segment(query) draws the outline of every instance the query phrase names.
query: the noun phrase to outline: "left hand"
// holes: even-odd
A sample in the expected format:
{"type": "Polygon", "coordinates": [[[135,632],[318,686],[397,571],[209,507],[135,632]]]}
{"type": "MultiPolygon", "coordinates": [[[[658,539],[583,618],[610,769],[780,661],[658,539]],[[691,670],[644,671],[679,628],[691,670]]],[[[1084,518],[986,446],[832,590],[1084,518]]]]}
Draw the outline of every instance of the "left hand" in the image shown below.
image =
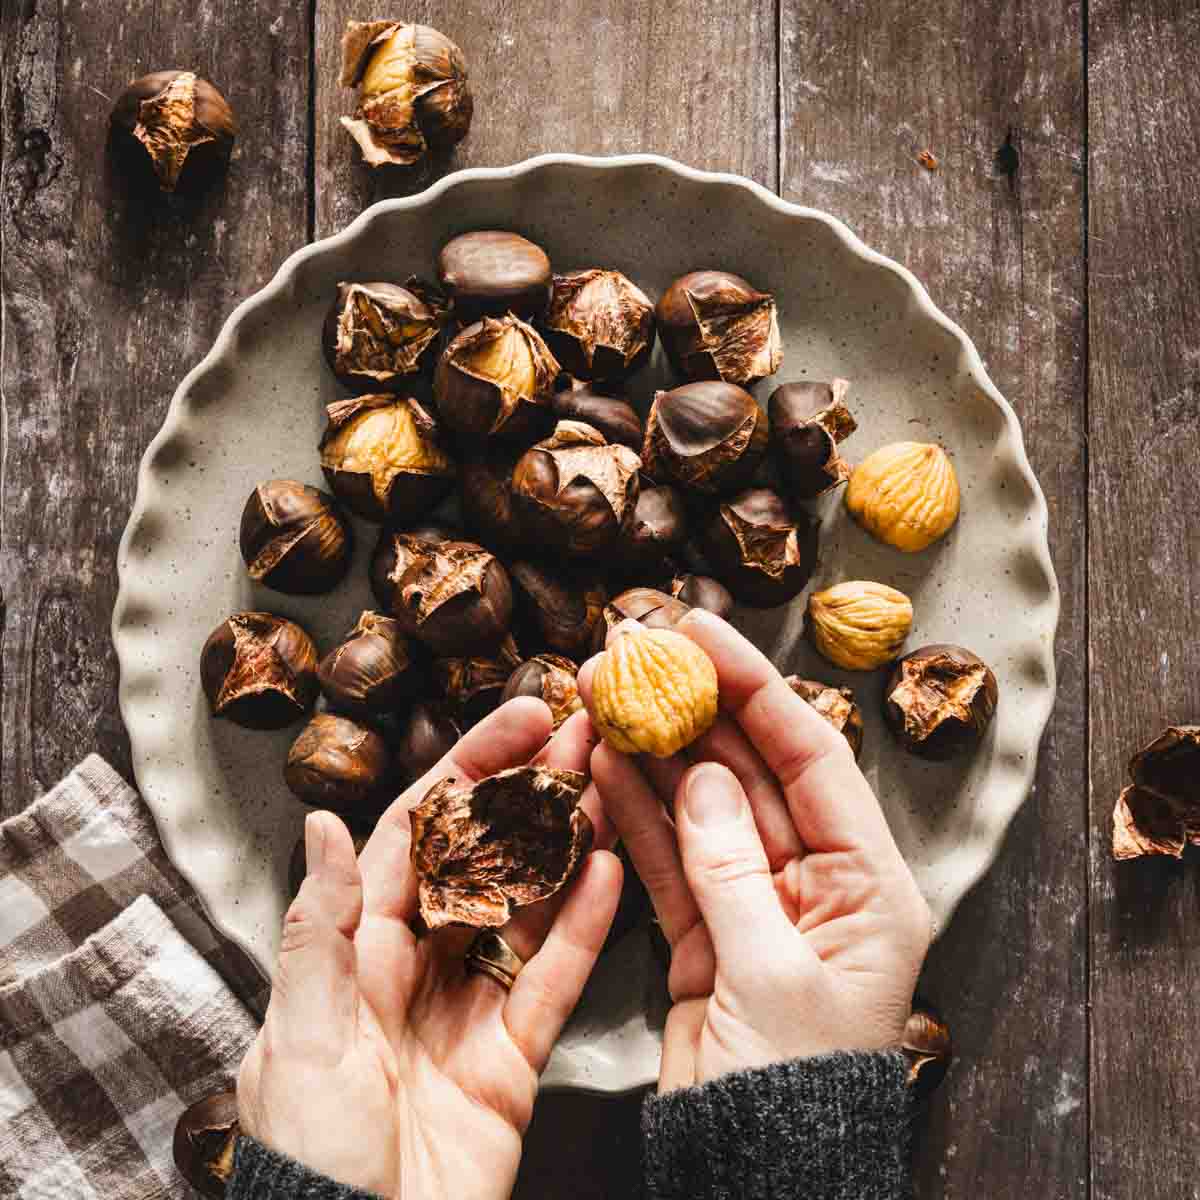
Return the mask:
{"type": "MultiPolygon", "coordinates": [[[[389,808],[356,861],[348,829],[331,813],[315,812],[306,819],[307,878],[287,915],[274,989],[263,1028],[242,1065],[237,1088],[241,1131],[342,1183],[404,1200],[503,1200],[511,1193],[540,1074],[597,958],[615,911],[621,887],[621,863],[604,848],[591,853],[575,883],[551,899],[522,910],[500,933],[525,963],[510,992],[488,976],[467,972],[463,958],[474,931],[450,928],[417,938],[409,925],[416,912],[416,885],[410,861],[410,810],[437,780],[448,775],[475,780],[530,760],[586,772],[595,736],[586,713],[575,714],[550,740],[551,714],[541,700],[512,700],[464,736],[448,756],[389,808]]],[[[612,836],[590,785],[582,802],[596,826],[596,846],[611,846],[612,836]]]]}

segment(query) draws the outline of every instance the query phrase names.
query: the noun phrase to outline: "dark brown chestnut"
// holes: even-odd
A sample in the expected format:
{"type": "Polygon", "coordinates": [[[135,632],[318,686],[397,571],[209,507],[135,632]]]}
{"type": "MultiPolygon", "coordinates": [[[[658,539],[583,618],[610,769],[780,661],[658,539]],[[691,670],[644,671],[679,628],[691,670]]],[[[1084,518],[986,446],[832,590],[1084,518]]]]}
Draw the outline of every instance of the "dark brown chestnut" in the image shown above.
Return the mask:
{"type": "Polygon", "coordinates": [[[231,153],[237,130],[233,112],[225,98],[210,82],[187,70],[170,70],[150,73],[131,82],[120,96],[110,117],[113,134],[126,154],[139,151],[150,164],[159,187],[163,192],[203,185],[225,166],[231,153]]]}
{"type": "Polygon", "coordinates": [[[374,393],[397,391],[408,386],[436,360],[440,332],[449,318],[448,304],[436,289],[413,278],[405,286],[384,282],[340,282],[323,326],[322,344],[326,360],[337,379],[350,390],[374,393]]]}
{"type": "Polygon", "coordinates": [[[519,548],[526,539],[512,493],[512,473],[521,452],[490,441],[487,446],[463,459],[459,474],[459,500],[465,526],[471,535],[494,550],[509,551],[519,548]]]}
{"type": "Polygon", "coordinates": [[[289,480],[271,480],[257,486],[244,505],[239,534],[240,551],[253,581],[285,593],[314,594],[329,591],[340,582],[348,570],[353,543],[351,529],[333,497],[313,487],[289,480]]]}
{"type": "Polygon", "coordinates": [[[348,717],[326,712],[314,715],[290,748],[284,770],[285,782],[294,795],[306,804],[358,819],[378,814],[391,798],[388,792],[392,781],[390,752],[382,736],[370,727],[348,717]]]}
{"type": "Polygon", "coordinates": [[[644,578],[656,572],[662,573],[664,565],[685,543],[688,532],[688,517],[683,498],[672,485],[642,482],[628,529],[616,542],[612,550],[612,562],[619,572],[644,578]]]}
{"type": "Polygon", "coordinates": [[[829,491],[849,479],[851,467],[838,453],[837,445],[858,428],[845,403],[849,382],[836,378],[830,382],[798,382],[781,385],[772,393],[768,406],[771,449],[781,489],[794,500],[810,500],[829,491]]]}
{"type": "Polygon", "coordinates": [[[512,488],[518,512],[528,524],[531,534],[545,541],[546,546],[573,556],[585,557],[603,553],[624,534],[632,518],[638,497],[640,458],[626,446],[608,444],[598,430],[579,422],[561,420],[550,437],[536,444],[519,459],[513,471],[512,488]]]}
{"type": "MultiPolygon", "coordinates": [[[[300,837],[295,843],[288,865],[288,886],[290,898],[295,898],[299,891],[307,874],[306,846],[304,838],[300,837]]],[[[357,832],[351,829],[353,845],[356,855],[361,854],[370,836],[368,831],[357,832]]]]}
{"type": "Polygon", "coordinates": [[[769,434],[768,418],[748,392],[732,383],[712,381],[687,384],[666,392],[656,393],[646,424],[642,458],[646,472],[659,481],[672,482],[709,494],[726,495],[748,486],[765,457],[769,434]]]}
{"type": "Polygon", "coordinates": [[[520,235],[505,231],[475,231],[457,236],[443,246],[437,259],[437,273],[440,282],[452,299],[456,318],[465,325],[486,316],[499,317],[509,314],[528,319],[539,317],[545,311],[551,295],[552,279],[550,260],[543,249],[520,235]]]}
{"type": "Polygon", "coordinates": [[[401,785],[407,787],[422,777],[454,747],[461,735],[460,728],[450,715],[444,704],[423,700],[417,702],[402,725],[392,747],[394,759],[401,785]]]}
{"type": "Polygon", "coordinates": [[[236,1092],[229,1090],[210,1095],[188,1107],[179,1117],[174,1128],[172,1151],[176,1167],[191,1186],[203,1196],[218,1200],[225,1196],[227,1184],[233,1173],[235,1146],[240,1133],[236,1092]]]}
{"type": "Polygon", "coordinates": [[[433,663],[434,686],[462,728],[470,728],[498,707],[507,681],[521,661],[521,655],[512,637],[508,635],[495,652],[470,656],[440,658],[433,663]]]}
{"type": "Polygon", "coordinates": [[[701,528],[701,546],[716,575],[729,589],[738,602],[755,607],[775,607],[794,599],[808,583],[816,564],[819,544],[819,522],[803,511],[791,513],[778,494],[766,488],[751,488],[720,503],[701,528]]]}
{"type": "Polygon", "coordinates": [[[589,654],[607,597],[607,590],[599,577],[582,570],[566,568],[553,569],[528,561],[511,563],[509,570],[514,592],[514,611],[518,638],[524,646],[548,649],[580,661],[589,654]]]}
{"type": "Polygon", "coordinates": [[[898,660],[884,691],[884,717],[906,751],[924,758],[943,761],[966,752],[978,746],[991,722],[998,703],[998,683],[990,667],[970,651],[956,645],[936,644],[919,648],[898,660]]]}
{"type": "Polygon", "coordinates": [[[774,297],[758,291],[742,277],[721,271],[701,269],[676,279],[660,297],[655,312],[659,335],[669,359],[679,372],[692,381],[717,379],[747,387],[778,370],[783,358],[774,297]]]}
{"type": "Polygon", "coordinates": [[[623,395],[609,390],[607,386],[590,383],[565,375],[560,377],[559,386],[553,396],[553,408],[557,418],[582,422],[596,428],[610,443],[626,445],[636,452],[640,452],[644,438],[642,423],[636,412],[623,395]]]}
{"type": "Polygon", "coordinates": [[[368,521],[404,524],[424,516],[452,490],[457,467],[439,443],[437,425],[429,413],[413,398],[379,394],[355,397],[327,406],[329,424],[319,446],[322,469],[333,491],[354,512],[368,521]]]}
{"type": "Polygon", "coordinates": [[[648,362],[654,343],[654,309],[648,297],[622,273],[612,270],[591,269],[554,276],[549,306],[542,323],[547,341],[563,368],[582,380],[623,380],[648,362]]]}
{"type": "Polygon", "coordinates": [[[733,597],[727,588],[717,580],[708,576],[692,574],[685,574],[674,577],[670,585],[670,594],[690,607],[702,608],[726,619],[732,612],[734,605],[733,597]]]}
{"type": "Polygon", "coordinates": [[[526,442],[545,435],[553,426],[552,391],[560,366],[536,330],[513,315],[496,318],[487,317],[459,332],[444,350],[434,376],[434,393],[439,414],[448,427],[461,434],[478,437],[494,435],[526,442]]]}
{"type": "Polygon", "coordinates": [[[650,588],[638,587],[629,589],[617,595],[603,607],[602,618],[595,630],[592,649],[594,654],[604,650],[609,632],[626,620],[634,620],[650,628],[673,628],[689,610],[689,605],[663,592],[650,588]]]}
{"type": "Polygon", "coordinates": [[[424,673],[398,623],[394,618],[368,610],[362,613],[354,628],[343,642],[324,657],[318,667],[318,678],[321,690],[332,707],[353,716],[370,718],[390,715],[403,702],[417,697],[424,682],[424,673]]]}
{"type": "Polygon", "coordinates": [[[939,1085],[945,1077],[953,1058],[953,1043],[949,1027],[936,1010],[926,1005],[916,1005],[906,1022],[901,1041],[901,1049],[909,1062],[909,1083],[919,1098],[926,1099],[939,1085]]]}
{"type": "Polygon", "coordinates": [[[312,707],[317,695],[317,650],[311,638],[300,626],[284,618],[263,612],[249,611],[232,614],[211,633],[201,652],[201,682],[213,715],[250,729],[268,730],[282,728],[304,717],[312,707]]]}
{"type": "Polygon", "coordinates": [[[545,702],[550,709],[555,730],[583,706],[576,681],[577,665],[570,660],[555,654],[542,654],[528,660],[516,668],[510,676],[501,695],[501,704],[520,696],[532,696],[545,702]]]}
{"type": "Polygon", "coordinates": [[[861,711],[855,700],[853,691],[847,687],[837,687],[816,681],[803,679],[791,674],[784,679],[794,693],[804,700],[846,738],[856,758],[860,757],[864,736],[864,723],[861,711]]]}

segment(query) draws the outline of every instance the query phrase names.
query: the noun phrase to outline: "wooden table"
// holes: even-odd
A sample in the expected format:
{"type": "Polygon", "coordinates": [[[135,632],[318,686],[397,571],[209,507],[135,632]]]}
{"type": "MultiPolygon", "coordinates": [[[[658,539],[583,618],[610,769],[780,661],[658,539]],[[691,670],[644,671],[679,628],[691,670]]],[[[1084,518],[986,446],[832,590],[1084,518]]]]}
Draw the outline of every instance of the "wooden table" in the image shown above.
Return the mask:
{"type": "MultiPolygon", "coordinates": [[[[339,36],[346,18],[400,15],[442,27],[467,53],[478,102],[474,129],[451,166],[505,164],[542,151],[657,151],[697,166],[739,171],[789,198],[839,214],[872,246],[910,266],[977,343],[998,386],[1016,405],[1048,504],[1064,609],[1057,647],[1059,698],[1033,791],[992,870],[931,954],[923,985],[950,1018],[962,1056],[931,1112],[917,1175],[922,1196],[1166,1198],[1193,1194],[1200,1087],[1192,956],[1200,945],[1196,867],[1156,861],[1115,867],[1108,854],[1110,815],[1128,753],[1170,720],[1200,720],[1200,537],[1200,184],[1200,11],[1193,0],[880,0],[688,0],[416,0],[393,11],[350,0],[274,5],[258,0],[1,0],[3,310],[0,609],[0,812],[15,811],[93,748],[129,771],[109,629],[117,542],[133,499],[138,461],[183,373],[205,352],[234,303],[263,284],[292,249],[338,229],[372,200],[430,182],[368,176],[336,122],[352,100],[336,83],[339,36]],[[234,103],[243,131],[223,195],[136,209],[123,200],[104,151],[109,102],[133,75],[169,66],[192,67],[216,81],[234,103]],[[926,148],[941,162],[933,173],[916,162],[926,148]]],[[[628,1197],[637,1174],[637,1102],[555,1097],[539,1106],[519,1195],[628,1197]]]]}

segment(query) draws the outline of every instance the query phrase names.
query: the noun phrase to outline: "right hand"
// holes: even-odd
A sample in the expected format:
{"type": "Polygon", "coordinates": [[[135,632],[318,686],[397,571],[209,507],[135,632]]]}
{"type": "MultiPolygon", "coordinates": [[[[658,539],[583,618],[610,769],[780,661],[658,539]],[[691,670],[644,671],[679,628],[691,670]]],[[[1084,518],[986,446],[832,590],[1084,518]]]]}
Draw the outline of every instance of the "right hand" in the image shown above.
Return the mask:
{"type": "MultiPolygon", "coordinates": [[[[632,759],[601,743],[592,754],[590,767],[603,804],[645,885],[672,951],[669,985],[673,1005],[666,1024],[659,1091],[702,1083],[728,1072],[841,1050],[875,1050],[897,1045],[910,1011],[913,988],[931,937],[931,915],[889,831],[884,815],[844,738],[792,691],[766,657],[723,620],[695,608],[675,627],[705,650],[717,668],[721,711],[711,731],[670,760],[632,759]]],[[[581,691],[590,709],[593,659],[580,673],[581,691]]]]}

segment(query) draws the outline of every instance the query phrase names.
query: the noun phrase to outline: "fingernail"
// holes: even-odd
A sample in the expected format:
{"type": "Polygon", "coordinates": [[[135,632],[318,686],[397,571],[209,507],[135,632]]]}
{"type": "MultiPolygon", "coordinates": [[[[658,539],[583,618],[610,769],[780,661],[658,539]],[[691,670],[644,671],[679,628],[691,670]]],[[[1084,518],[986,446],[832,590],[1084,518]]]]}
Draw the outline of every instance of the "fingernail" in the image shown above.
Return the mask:
{"type": "Polygon", "coordinates": [[[734,821],[739,817],[744,799],[742,788],[730,771],[713,763],[696,766],[688,775],[685,796],[685,806],[689,820],[699,826],[706,827],[722,825],[734,821]]]}
{"type": "Polygon", "coordinates": [[[325,846],[325,833],[320,813],[314,812],[306,815],[304,832],[305,842],[306,874],[310,875],[314,874],[324,858],[325,846]]]}

